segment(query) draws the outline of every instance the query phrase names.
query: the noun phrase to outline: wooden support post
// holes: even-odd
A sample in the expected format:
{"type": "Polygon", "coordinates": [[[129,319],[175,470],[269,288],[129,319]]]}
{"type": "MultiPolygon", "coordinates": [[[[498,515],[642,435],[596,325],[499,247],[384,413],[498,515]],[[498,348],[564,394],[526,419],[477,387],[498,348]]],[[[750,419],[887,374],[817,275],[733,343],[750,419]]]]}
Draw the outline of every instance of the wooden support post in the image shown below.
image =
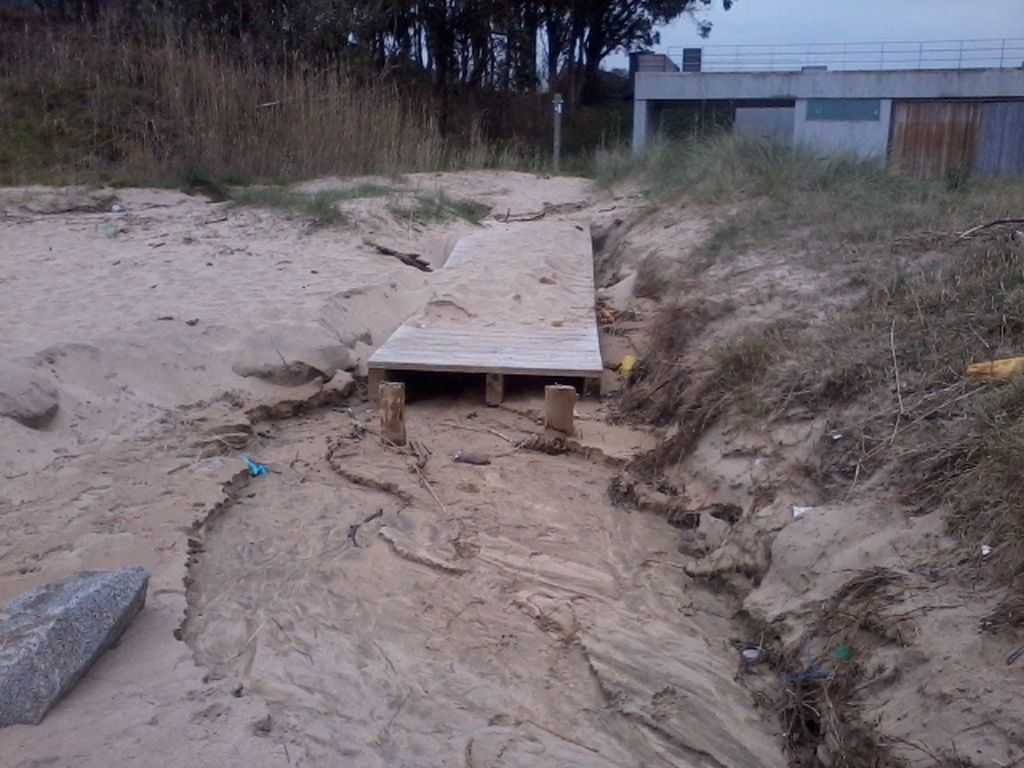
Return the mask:
{"type": "Polygon", "coordinates": [[[407,439],[404,416],[405,398],[405,383],[387,382],[381,382],[379,390],[379,403],[381,439],[399,445],[404,445],[407,439]]]}
{"type": "Polygon", "coordinates": [[[370,402],[376,404],[379,400],[380,388],[381,384],[387,380],[388,376],[388,371],[381,369],[369,369],[367,379],[367,395],[370,402]]]}
{"type": "Polygon", "coordinates": [[[504,386],[504,375],[500,374],[492,374],[490,373],[486,375],[486,391],[485,400],[487,405],[493,407],[500,406],[503,400],[504,386]]]}
{"type": "Polygon", "coordinates": [[[545,387],[545,427],[571,435],[574,431],[574,409],[577,399],[576,387],[564,385],[551,385],[545,387]]]}

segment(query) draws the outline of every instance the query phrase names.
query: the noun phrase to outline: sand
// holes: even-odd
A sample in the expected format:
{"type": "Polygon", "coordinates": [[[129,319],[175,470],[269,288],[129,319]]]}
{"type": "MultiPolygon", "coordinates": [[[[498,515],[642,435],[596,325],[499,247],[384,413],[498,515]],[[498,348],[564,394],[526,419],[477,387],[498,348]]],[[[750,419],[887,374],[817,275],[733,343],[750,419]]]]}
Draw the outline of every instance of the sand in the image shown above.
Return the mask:
{"type": "MultiPolygon", "coordinates": [[[[373,435],[374,414],[363,401],[341,398],[346,369],[359,374],[369,352],[431,299],[432,277],[366,247],[365,238],[419,253],[438,267],[471,223],[396,221],[378,199],[346,202],[349,225],[317,229],[276,212],[230,208],[173,192],[119,189],[116,203],[85,190],[24,189],[0,194],[0,359],[55,388],[60,407],[43,426],[0,417],[0,601],[78,569],[143,565],[153,573],[147,607],[121,641],[39,725],[0,730],[4,765],[146,766],[519,765],[781,766],[776,727],[762,718],[736,679],[735,630],[723,601],[690,580],[675,546],[677,532],[662,519],[611,506],[605,490],[618,462],[651,445],[652,435],[609,425],[602,404],[582,403],[579,422],[584,454],[548,455],[509,444],[538,430],[536,393],[510,393],[507,408],[486,410],[476,389],[410,405],[410,432],[433,452],[420,480],[408,455],[385,449],[373,435]],[[480,468],[450,462],[458,449],[489,454],[493,463],[480,468]],[[239,457],[244,451],[269,465],[269,475],[249,479],[239,457]]],[[[406,177],[403,190],[436,189],[486,202],[497,212],[612,218],[630,213],[636,202],[596,197],[581,179],[539,179],[526,174],[471,173],[406,177]]],[[[311,190],[345,183],[322,179],[311,190]]]]}
{"type": "MultiPolygon", "coordinates": [[[[850,708],[842,717],[848,738],[861,731],[902,763],[915,768],[943,764],[1019,766],[1024,756],[1018,733],[1024,707],[1019,691],[1024,668],[1020,660],[1007,663],[1022,641],[1016,629],[986,632],[983,621],[1013,592],[993,587],[989,563],[980,551],[970,552],[950,535],[943,511],[907,507],[898,493],[906,478],[857,476],[856,464],[864,449],[856,443],[856,428],[877,411],[878,404],[834,408],[825,406],[752,416],[749,407],[731,409],[710,427],[683,461],[666,469],[666,477],[693,505],[731,505],[742,512],[734,524],[703,513],[698,528],[681,533],[681,552],[687,572],[736,594],[754,627],[769,626],[789,651],[806,646],[826,671],[837,669],[836,646],[846,640],[819,624],[824,606],[839,598],[851,581],[873,571],[896,575],[880,601],[841,604],[854,619],[873,611],[873,621],[849,639],[852,661],[861,672],[850,708]],[[849,472],[836,487],[822,487],[824,478],[840,476],[830,463],[846,454],[849,472]],[[796,518],[793,507],[809,508],[796,518]]],[[[690,211],[665,206],[606,230],[609,246],[600,262],[609,300],[637,310],[651,303],[623,291],[648,253],[664,260],[661,270],[686,276],[684,300],[700,301],[723,309],[698,324],[676,363],[685,382],[715,374],[722,349],[764,323],[783,322],[821,327],[834,320],[863,288],[856,259],[765,248],[722,258],[704,272],[695,262],[705,256],[686,247],[701,230],[701,218],[729,216],[729,211],[690,211]],[[698,217],[691,228],[679,232],[688,215],[698,217]],[[681,240],[685,245],[673,251],[669,244],[681,240]]],[[[828,740],[803,752],[801,764],[842,765],[854,746],[828,740]]],[[[794,688],[781,689],[778,675],[759,665],[742,677],[745,684],[784,702],[794,688]]],[[[649,350],[640,340],[638,351],[642,358],[649,350]]]]}

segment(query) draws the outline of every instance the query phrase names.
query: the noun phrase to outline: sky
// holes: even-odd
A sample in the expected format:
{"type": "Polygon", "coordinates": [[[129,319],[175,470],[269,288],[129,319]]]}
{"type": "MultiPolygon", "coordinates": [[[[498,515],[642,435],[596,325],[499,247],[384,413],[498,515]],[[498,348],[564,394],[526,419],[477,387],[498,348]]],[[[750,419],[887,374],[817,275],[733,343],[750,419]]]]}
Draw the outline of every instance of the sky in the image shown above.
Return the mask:
{"type": "MultiPolygon", "coordinates": [[[[952,40],[990,38],[1024,38],[1024,0],[736,0],[730,11],[724,11],[719,0],[714,0],[714,6],[703,16],[714,24],[712,32],[708,40],[701,40],[692,19],[684,17],[661,30],[661,44],[654,49],[663,52],[670,46],[701,46],[741,44],[952,40]]],[[[624,66],[625,58],[617,56],[610,66],[624,66]]]]}

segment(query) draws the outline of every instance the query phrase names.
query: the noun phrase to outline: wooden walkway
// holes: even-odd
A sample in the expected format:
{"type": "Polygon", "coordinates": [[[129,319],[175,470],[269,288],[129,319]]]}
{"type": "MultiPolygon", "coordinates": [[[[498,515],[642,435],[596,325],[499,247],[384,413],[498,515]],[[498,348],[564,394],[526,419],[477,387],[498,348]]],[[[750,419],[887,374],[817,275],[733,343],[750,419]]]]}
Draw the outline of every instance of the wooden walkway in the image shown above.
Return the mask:
{"type": "Polygon", "coordinates": [[[573,222],[541,222],[497,224],[461,239],[435,278],[432,298],[421,312],[409,319],[372,355],[368,363],[372,395],[377,383],[391,371],[465,372],[488,374],[488,402],[500,401],[504,375],[540,376],[555,379],[598,379],[603,371],[596,321],[592,244],[589,229],[573,222]]]}

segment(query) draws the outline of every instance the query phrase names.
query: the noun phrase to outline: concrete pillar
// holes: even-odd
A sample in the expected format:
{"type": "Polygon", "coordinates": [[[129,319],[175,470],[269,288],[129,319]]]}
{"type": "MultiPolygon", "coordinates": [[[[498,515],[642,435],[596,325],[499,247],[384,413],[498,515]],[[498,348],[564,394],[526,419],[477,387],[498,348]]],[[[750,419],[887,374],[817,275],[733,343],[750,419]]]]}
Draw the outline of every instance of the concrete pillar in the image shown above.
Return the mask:
{"type": "Polygon", "coordinates": [[[634,103],[632,148],[635,153],[643,152],[656,128],[655,124],[656,110],[654,101],[636,99],[634,103]]]}
{"type": "Polygon", "coordinates": [[[806,141],[805,130],[808,105],[808,99],[795,99],[794,116],[793,146],[801,147],[806,145],[806,141]]]}

